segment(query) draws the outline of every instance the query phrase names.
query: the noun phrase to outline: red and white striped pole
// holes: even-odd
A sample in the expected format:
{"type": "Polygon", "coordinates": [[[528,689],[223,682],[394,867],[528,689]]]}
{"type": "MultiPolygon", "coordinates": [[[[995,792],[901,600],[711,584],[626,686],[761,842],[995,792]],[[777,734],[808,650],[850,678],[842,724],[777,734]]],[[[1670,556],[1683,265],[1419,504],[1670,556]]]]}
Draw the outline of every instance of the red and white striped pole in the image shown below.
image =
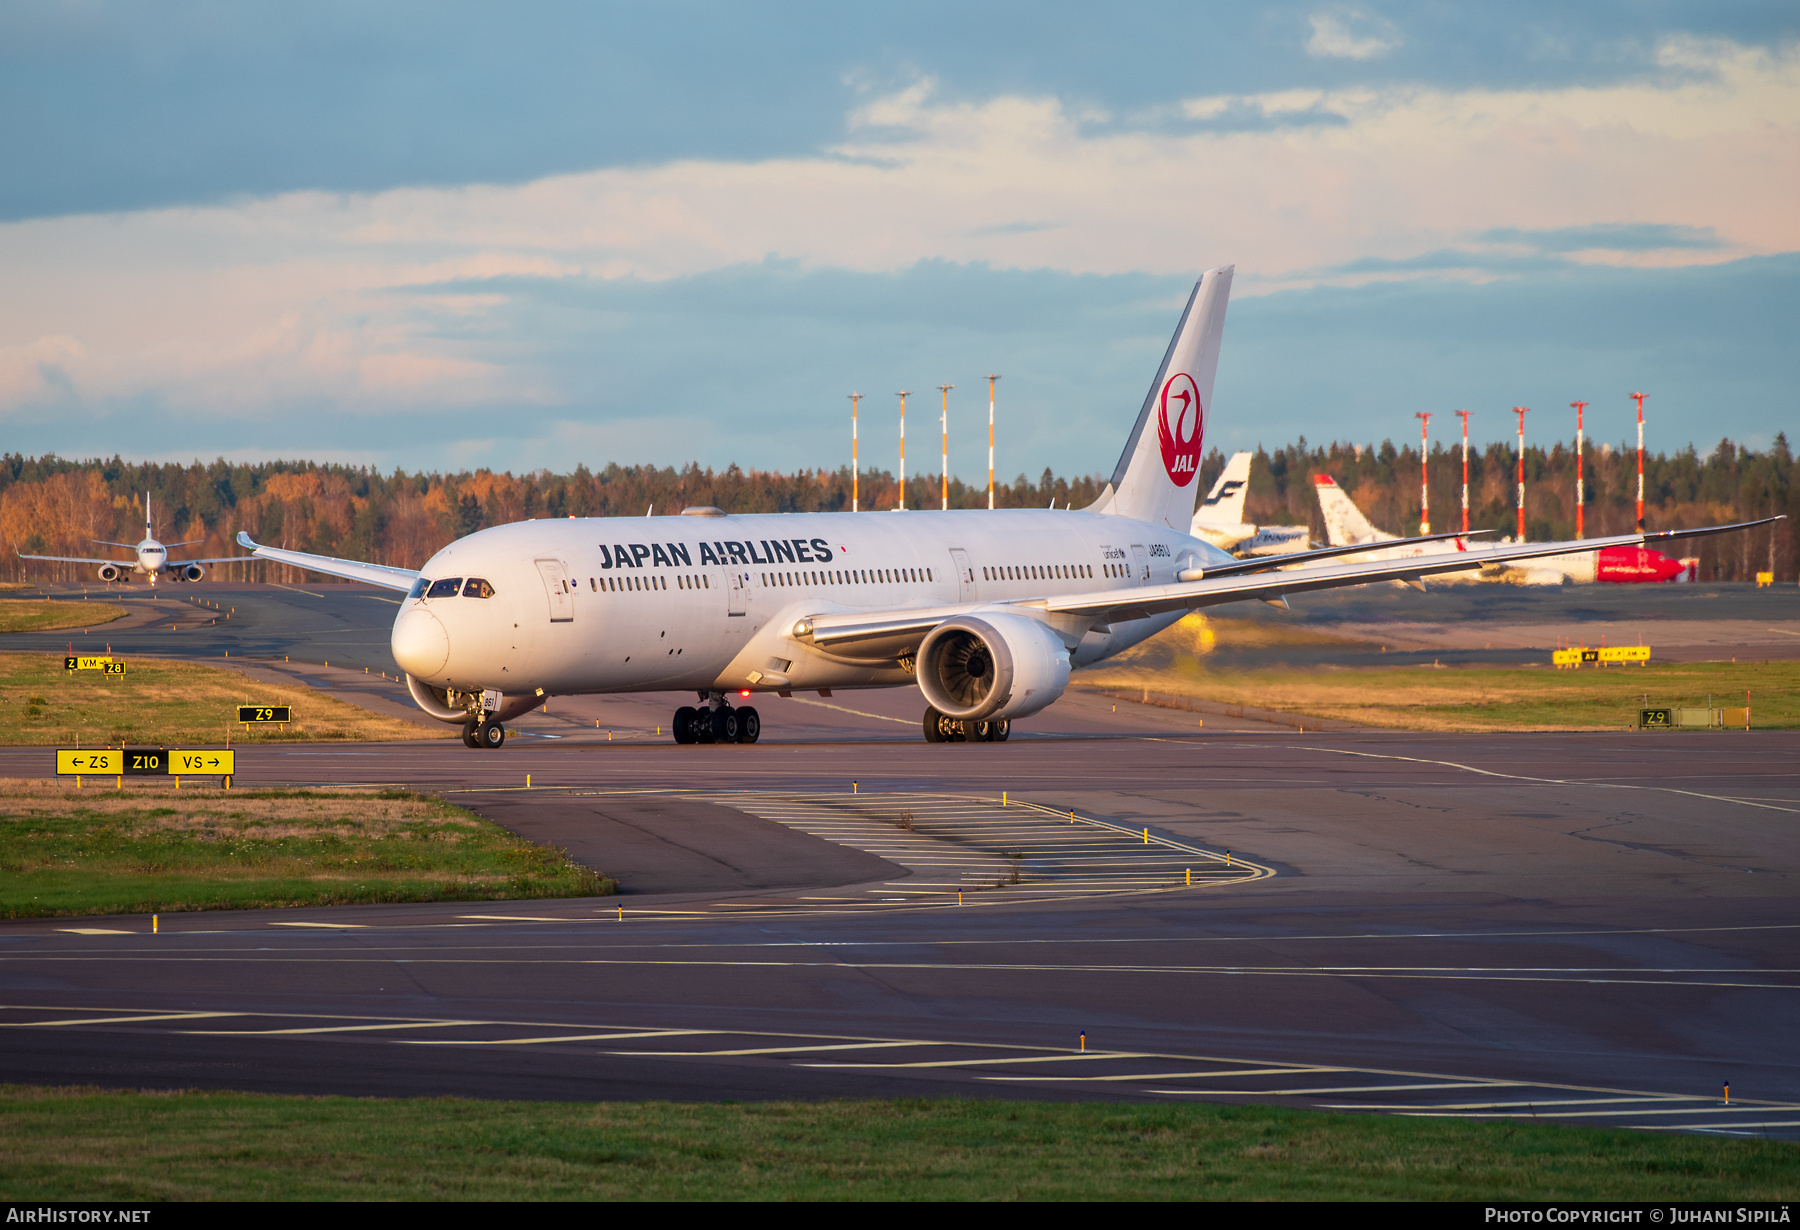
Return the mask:
{"type": "Polygon", "coordinates": [[[905,510],[905,487],[906,483],[905,460],[905,419],[906,399],[912,391],[900,391],[896,394],[900,399],[899,438],[899,469],[898,508],[905,510]]]}
{"type": "Polygon", "coordinates": [[[1455,412],[1462,421],[1462,474],[1461,497],[1461,531],[1466,535],[1469,530],[1468,471],[1469,450],[1468,445],[1468,419],[1471,412],[1464,409],[1455,412]]]}
{"type": "Polygon", "coordinates": [[[1584,537],[1584,472],[1583,467],[1584,433],[1583,413],[1586,402],[1577,401],[1569,404],[1577,410],[1577,435],[1575,456],[1576,466],[1576,536],[1578,540],[1584,537]]]}
{"type": "Polygon", "coordinates": [[[998,374],[990,374],[987,378],[990,387],[988,471],[988,510],[994,509],[994,448],[995,426],[995,384],[1000,377],[998,374]]]}
{"type": "Polygon", "coordinates": [[[1636,527],[1640,532],[1645,528],[1644,500],[1643,453],[1643,401],[1647,395],[1641,392],[1635,392],[1630,395],[1636,402],[1637,410],[1637,486],[1636,509],[1636,527]]]}
{"type": "Polygon", "coordinates": [[[1518,417],[1517,509],[1517,542],[1524,543],[1526,538],[1525,480],[1524,454],[1525,450],[1523,430],[1524,415],[1530,411],[1527,407],[1513,407],[1518,417]]]}
{"type": "Polygon", "coordinates": [[[1421,418],[1421,468],[1422,474],[1420,531],[1421,536],[1430,534],[1428,470],[1428,425],[1431,412],[1416,412],[1415,417],[1421,418]]]}
{"type": "Polygon", "coordinates": [[[853,499],[852,512],[859,511],[858,504],[859,467],[858,446],[858,405],[862,394],[854,392],[848,396],[853,404],[852,435],[853,455],[853,499]]]}

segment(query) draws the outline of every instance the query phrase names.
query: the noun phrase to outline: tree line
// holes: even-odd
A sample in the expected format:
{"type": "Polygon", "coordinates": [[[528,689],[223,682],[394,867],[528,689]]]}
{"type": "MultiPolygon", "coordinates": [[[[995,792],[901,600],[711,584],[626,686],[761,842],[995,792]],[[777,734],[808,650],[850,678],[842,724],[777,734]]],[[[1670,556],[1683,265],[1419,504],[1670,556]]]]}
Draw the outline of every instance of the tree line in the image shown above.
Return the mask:
{"type": "MultiPolygon", "coordinates": [[[[0,458],[0,541],[7,549],[3,573],[14,579],[77,581],[92,578],[91,566],[24,561],[14,553],[124,557],[94,541],[136,542],[143,532],[145,496],[153,502],[155,536],[166,543],[191,542],[175,558],[236,555],[239,529],[268,545],[416,569],[449,541],[488,526],[531,518],[664,515],[707,504],[734,513],[850,511],[853,495],[850,469],[779,471],[611,465],[566,473],[406,472],[300,461],[159,463],[6,455],[0,458]]],[[[1246,505],[1246,519],[1259,523],[1307,525],[1323,539],[1312,476],[1330,473],[1378,527],[1397,533],[1417,532],[1420,506],[1420,455],[1409,446],[1309,445],[1303,438],[1290,446],[1256,452],[1246,505]]],[[[1800,518],[1800,477],[1784,434],[1761,453],[1724,441],[1704,457],[1692,449],[1645,457],[1646,522],[1651,530],[1786,515],[1800,518]]],[[[1799,565],[1791,520],[1775,529],[1688,544],[1684,549],[1700,557],[1702,579],[1745,580],[1765,569],[1792,583],[1799,565]]],[[[1533,540],[1574,537],[1574,450],[1560,444],[1526,449],[1527,535],[1533,540]]],[[[1629,532],[1635,519],[1636,454],[1603,444],[1584,451],[1587,536],[1629,532]]],[[[1469,454],[1470,527],[1512,533],[1517,454],[1502,444],[1469,454]]],[[[1082,507],[1099,497],[1108,476],[1057,476],[1048,468],[1034,481],[1023,475],[994,489],[995,507],[1082,507]]],[[[1429,494],[1434,531],[1460,526],[1461,450],[1439,446],[1431,450],[1429,494]]],[[[863,511],[896,508],[901,484],[889,471],[866,471],[856,477],[854,497],[863,511]]],[[[945,499],[940,475],[920,473],[904,484],[907,507],[938,508],[945,499]]],[[[230,579],[297,580],[295,572],[259,562],[227,565],[217,575],[230,579]]],[[[951,478],[947,497],[950,508],[986,508],[987,487],[951,478]]],[[[1225,458],[1215,449],[1205,459],[1198,482],[1204,492],[1222,470],[1225,458]]]]}

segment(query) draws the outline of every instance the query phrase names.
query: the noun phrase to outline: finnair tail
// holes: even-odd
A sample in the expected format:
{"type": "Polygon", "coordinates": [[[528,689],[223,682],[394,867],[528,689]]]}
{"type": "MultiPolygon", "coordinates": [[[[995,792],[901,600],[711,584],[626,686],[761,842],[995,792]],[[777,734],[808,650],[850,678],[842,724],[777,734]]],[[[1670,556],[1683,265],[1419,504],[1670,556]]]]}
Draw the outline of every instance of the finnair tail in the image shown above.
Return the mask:
{"type": "Polygon", "coordinates": [[[1330,546],[1341,546],[1394,540],[1396,536],[1376,529],[1329,475],[1317,474],[1314,479],[1318,498],[1330,546]]]}
{"type": "Polygon", "coordinates": [[[1233,454],[1213,487],[1195,514],[1194,522],[1210,525],[1237,526],[1244,523],[1243,515],[1252,455],[1246,451],[1233,454]]]}
{"type": "Polygon", "coordinates": [[[1226,312],[1234,266],[1208,270],[1194,289],[1108,487],[1089,510],[1160,523],[1186,534],[1193,516],[1197,491],[1195,484],[1203,451],[1207,415],[1211,405],[1226,312]]]}

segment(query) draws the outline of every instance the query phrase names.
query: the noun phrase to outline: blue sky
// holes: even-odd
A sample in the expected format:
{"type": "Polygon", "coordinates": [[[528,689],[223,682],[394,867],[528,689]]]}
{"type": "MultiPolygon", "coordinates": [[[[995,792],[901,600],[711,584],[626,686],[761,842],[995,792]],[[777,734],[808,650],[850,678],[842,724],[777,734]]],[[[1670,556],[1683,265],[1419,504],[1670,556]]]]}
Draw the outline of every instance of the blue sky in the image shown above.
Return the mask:
{"type": "MultiPolygon", "coordinates": [[[[843,463],[849,391],[863,390],[865,457],[890,468],[897,389],[951,384],[953,468],[972,478],[985,465],[985,373],[999,371],[1002,471],[1109,469],[1195,274],[1214,263],[1239,266],[1208,440],[1224,448],[1292,440],[1411,438],[1414,411],[1472,409],[1479,439],[1510,437],[1510,405],[1533,405],[1528,435],[1570,435],[1573,399],[1589,400],[1590,431],[1623,439],[1635,388],[1647,391],[1652,446],[1767,441],[1795,423],[1800,281],[1800,12],[1790,4],[1364,5],[822,5],[334,5],[19,3],[0,9],[0,420],[7,451],[170,458],[308,456],[391,466],[533,468],[640,461],[791,468],[843,463]]],[[[935,435],[936,393],[911,403],[919,436],[935,435]]]]}

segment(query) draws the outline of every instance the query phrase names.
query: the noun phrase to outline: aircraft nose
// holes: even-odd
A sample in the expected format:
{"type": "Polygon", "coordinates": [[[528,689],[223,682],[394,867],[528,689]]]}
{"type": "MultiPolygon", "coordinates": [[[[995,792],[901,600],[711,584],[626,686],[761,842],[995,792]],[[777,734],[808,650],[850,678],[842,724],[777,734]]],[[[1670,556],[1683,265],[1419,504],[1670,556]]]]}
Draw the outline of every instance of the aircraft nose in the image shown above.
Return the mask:
{"type": "Polygon", "coordinates": [[[411,607],[400,614],[391,632],[391,651],[401,669],[416,678],[429,679],[440,671],[447,661],[450,647],[447,633],[440,621],[428,611],[418,607],[411,607]]]}

